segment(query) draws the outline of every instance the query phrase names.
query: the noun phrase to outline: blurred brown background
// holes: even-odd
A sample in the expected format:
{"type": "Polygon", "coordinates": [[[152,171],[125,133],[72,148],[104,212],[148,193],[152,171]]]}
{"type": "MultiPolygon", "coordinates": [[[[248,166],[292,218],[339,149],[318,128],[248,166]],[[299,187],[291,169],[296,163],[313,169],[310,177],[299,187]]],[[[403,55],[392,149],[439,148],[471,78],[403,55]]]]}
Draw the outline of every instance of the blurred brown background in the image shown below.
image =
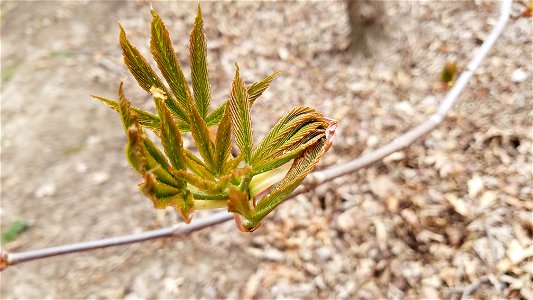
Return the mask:
{"type": "MultiPolygon", "coordinates": [[[[0,298],[384,298],[412,298],[459,297],[463,287],[487,277],[471,295],[478,297],[532,297],[532,211],[531,190],[532,160],[531,18],[519,18],[524,2],[513,5],[513,19],[443,125],[415,145],[353,175],[342,177],[282,205],[262,222],[262,228],[251,234],[240,233],[231,222],[202,231],[183,239],[168,239],[29,262],[2,271],[0,298]]],[[[29,224],[29,229],[1,248],[14,252],[137,232],[174,224],[179,219],[174,211],[156,211],[137,190],[138,176],[129,167],[124,156],[125,141],[117,114],[88,96],[94,94],[114,98],[119,81],[126,79],[125,90],[136,106],[152,109],[152,103],[127,72],[119,50],[117,21],[121,22],[133,43],[148,57],[150,4],[142,1],[2,1],[1,6],[1,226],[3,233],[17,219],[29,224]]],[[[290,106],[306,104],[340,121],[339,136],[319,167],[341,163],[384,144],[430,115],[446,92],[438,76],[446,61],[456,61],[460,72],[496,22],[497,3],[493,1],[457,2],[416,2],[392,1],[383,3],[383,28],[378,39],[371,35],[366,53],[350,52],[350,28],[345,1],[316,2],[202,2],[208,46],[213,103],[219,104],[229,93],[235,62],[239,63],[242,77],[248,82],[256,81],[277,70],[283,71],[253,108],[254,134],[261,137],[290,106]]],[[[198,5],[194,2],[157,2],[153,4],[167,24],[184,70],[188,75],[188,36],[198,5]]]]}

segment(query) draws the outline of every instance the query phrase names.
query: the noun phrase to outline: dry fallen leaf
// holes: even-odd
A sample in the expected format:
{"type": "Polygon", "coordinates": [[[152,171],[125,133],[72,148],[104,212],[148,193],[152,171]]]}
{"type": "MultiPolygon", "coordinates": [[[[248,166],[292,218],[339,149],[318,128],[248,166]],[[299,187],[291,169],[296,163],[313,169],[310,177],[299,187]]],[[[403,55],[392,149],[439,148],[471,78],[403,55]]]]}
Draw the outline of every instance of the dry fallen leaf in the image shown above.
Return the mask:
{"type": "Polygon", "coordinates": [[[479,199],[478,209],[481,210],[488,208],[495,204],[495,202],[498,196],[498,193],[494,191],[485,191],[479,199]]]}
{"type": "Polygon", "coordinates": [[[468,217],[472,214],[472,209],[468,203],[464,200],[459,198],[454,194],[449,193],[445,195],[445,199],[450,203],[455,211],[460,214],[466,217],[468,217]]]}
{"type": "Polygon", "coordinates": [[[468,181],[467,186],[468,184],[468,193],[469,197],[473,198],[480,192],[481,192],[484,187],[484,183],[482,178],[477,174],[476,174],[468,181]]]}
{"type": "Polygon", "coordinates": [[[518,240],[514,239],[509,244],[508,248],[506,252],[507,256],[511,261],[512,263],[517,264],[524,260],[525,259],[531,256],[533,256],[533,245],[530,245],[530,246],[526,248],[522,247],[522,246],[518,240]]]}

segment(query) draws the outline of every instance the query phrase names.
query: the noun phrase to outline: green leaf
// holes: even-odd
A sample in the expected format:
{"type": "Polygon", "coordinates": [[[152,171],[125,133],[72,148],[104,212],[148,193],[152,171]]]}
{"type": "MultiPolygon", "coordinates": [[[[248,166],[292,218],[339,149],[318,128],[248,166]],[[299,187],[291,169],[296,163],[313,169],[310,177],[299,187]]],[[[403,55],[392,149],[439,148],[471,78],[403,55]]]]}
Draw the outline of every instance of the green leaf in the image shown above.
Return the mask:
{"type": "Polygon", "coordinates": [[[226,100],[223,104],[218,107],[210,114],[208,116],[206,119],[206,122],[209,126],[218,124],[222,118],[224,114],[225,108],[229,100],[226,100]]]}
{"type": "Polygon", "coordinates": [[[213,175],[208,169],[208,168],[205,164],[205,163],[200,160],[189,150],[188,149],[184,149],[187,167],[194,173],[203,178],[213,181],[215,181],[215,179],[213,175]]]}
{"type": "MultiPolygon", "coordinates": [[[[131,106],[131,110],[137,115],[139,123],[147,128],[154,130],[159,130],[160,126],[160,121],[158,117],[154,115],[139,108],[131,106]]],[[[94,98],[102,102],[107,105],[115,111],[119,112],[119,101],[113,100],[98,96],[91,96],[94,98]]]]}
{"type": "Polygon", "coordinates": [[[226,106],[225,112],[223,117],[221,120],[217,130],[215,144],[216,155],[215,168],[217,174],[222,174],[227,160],[230,154],[231,150],[231,125],[230,112],[228,107],[226,106]]]}
{"type": "Polygon", "coordinates": [[[12,223],[9,226],[1,235],[1,243],[6,244],[16,240],[17,237],[29,228],[28,224],[23,221],[19,220],[17,220],[12,223]]]}
{"type": "Polygon", "coordinates": [[[203,191],[210,194],[214,194],[222,192],[226,186],[229,179],[221,180],[217,182],[207,180],[197,175],[189,173],[184,170],[176,170],[172,173],[177,177],[184,180],[189,184],[194,186],[203,191]]]}
{"type": "Polygon", "coordinates": [[[269,154],[265,156],[264,160],[268,160],[276,158],[284,154],[292,151],[298,148],[300,148],[305,144],[310,145],[307,143],[311,140],[315,140],[319,136],[325,136],[325,128],[327,127],[327,123],[319,121],[313,121],[307,123],[304,125],[297,128],[293,131],[289,133],[276,145],[274,150],[269,154]]]}
{"type": "Polygon", "coordinates": [[[159,151],[151,141],[145,137],[141,129],[137,126],[130,126],[128,129],[128,144],[126,150],[127,157],[133,168],[142,174],[147,173],[153,173],[157,180],[172,186],[179,187],[178,181],[172,176],[168,169],[168,163],[166,163],[165,159],[159,151]],[[155,155],[158,158],[154,158],[155,155]]]}
{"type": "MultiPolygon", "coordinates": [[[[251,105],[256,101],[258,97],[262,95],[262,94],[268,87],[272,80],[276,78],[281,72],[276,72],[259,82],[254,83],[248,87],[248,92],[251,105]]],[[[225,107],[230,100],[228,98],[223,104],[218,107],[207,117],[206,122],[210,125],[218,124],[223,116],[225,107]]]]}
{"type": "Polygon", "coordinates": [[[323,133],[328,124],[320,113],[315,112],[298,116],[286,123],[281,129],[278,134],[272,141],[271,147],[267,147],[266,150],[267,157],[288,147],[295,143],[299,142],[305,135],[310,133],[306,129],[312,128],[311,134],[323,133]],[[297,134],[302,131],[303,135],[297,134]],[[316,127],[314,123],[319,123],[316,127]],[[273,154],[269,154],[270,151],[273,154]]]}
{"type": "Polygon", "coordinates": [[[149,198],[152,200],[155,208],[162,209],[171,206],[177,209],[181,214],[185,222],[188,223],[191,221],[189,214],[194,210],[194,204],[192,195],[189,191],[182,189],[178,189],[156,181],[153,175],[154,174],[147,173],[143,174],[144,180],[140,187],[141,191],[149,198]]]}
{"type": "Polygon", "coordinates": [[[186,191],[185,194],[173,201],[173,206],[180,211],[182,217],[187,224],[191,222],[191,218],[190,215],[194,210],[194,199],[192,194],[188,191],[186,191]]]}
{"type": "Polygon", "coordinates": [[[187,93],[190,93],[189,87],[173,48],[169,33],[164,23],[158,14],[152,10],[153,19],[151,25],[151,35],[150,48],[154,58],[163,76],[169,84],[170,88],[179,102],[181,107],[186,108],[188,107],[187,98],[187,93]]]}
{"type": "Polygon", "coordinates": [[[233,132],[234,132],[237,145],[244,158],[245,163],[249,164],[251,159],[253,144],[250,110],[250,103],[248,93],[241,78],[240,78],[238,65],[236,65],[236,69],[235,78],[232,85],[231,96],[229,104],[232,127],[233,132]]]}
{"type": "Polygon", "coordinates": [[[253,174],[255,175],[272,170],[281,166],[285,164],[303,152],[307,148],[316,143],[326,135],[322,134],[317,136],[316,136],[310,140],[305,143],[301,144],[297,147],[288,151],[284,151],[284,152],[274,156],[267,160],[254,165],[253,170],[253,174]]]}
{"type": "Polygon", "coordinates": [[[149,157],[153,158],[156,163],[161,166],[164,170],[168,171],[170,170],[170,166],[166,158],[160,150],[155,145],[152,141],[152,140],[147,137],[143,134],[143,143],[149,157]]]}
{"type": "Polygon", "coordinates": [[[155,208],[175,207],[181,213],[186,222],[190,222],[190,213],[196,209],[209,209],[227,206],[229,212],[233,212],[240,229],[244,231],[253,231],[264,217],[285,199],[301,182],[331,145],[336,124],[311,108],[295,108],[281,119],[254,151],[253,135],[250,111],[252,105],[264,92],[279,72],[273,73],[261,81],[245,86],[237,65],[229,99],[209,114],[211,92],[208,75],[207,42],[203,27],[202,12],[199,5],[189,42],[192,83],[192,88],[189,87],[172,45],[169,32],[160,16],[152,9],[150,51],[168,86],[164,82],[140,53],[129,41],[123,28],[120,25],[120,44],[126,65],[140,86],[153,96],[157,111],[155,115],[132,106],[124,95],[122,82],[119,87],[118,100],[94,96],[119,113],[127,138],[126,155],[133,168],[142,175],[144,180],[140,187],[141,191],[152,200],[155,208]],[[190,131],[199,153],[198,157],[183,146],[182,133],[190,131]],[[145,128],[152,129],[160,139],[163,149],[159,149],[144,132],[145,128]],[[232,135],[240,152],[238,156],[231,155],[232,135]],[[216,131],[208,126],[218,125],[216,131]]]}
{"type": "Polygon", "coordinates": [[[276,72],[263,79],[262,81],[253,83],[252,85],[248,87],[248,92],[251,104],[252,105],[258,97],[262,95],[265,90],[267,89],[270,84],[280,73],[281,72],[276,72]]]}
{"type": "Polygon", "coordinates": [[[120,114],[124,129],[127,132],[131,126],[138,127],[136,114],[132,114],[131,107],[131,102],[125,97],[123,89],[123,83],[122,81],[119,85],[118,90],[118,96],[119,100],[118,105],[118,109],[120,114]]]}
{"type": "Polygon", "coordinates": [[[150,139],[143,135],[144,148],[145,146],[147,157],[146,166],[148,172],[153,172],[156,176],[156,178],[160,181],[176,187],[182,187],[178,182],[179,179],[174,178],[171,173],[171,168],[165,156],[161,152],[153,143],[150,139]]]}
{"type": "Polygon", "coordinates": [[[205,119],[209,110],[210,96],[210,86],[208,76],[207,53],[207,46],[206,37],[203,31],[203,21],[200,6],[198,4],[198,12],[195,20],[193,29],[190,34],[190,54],[191,68],[192,84],[194,93],[194,97],[196,102],[196,106],[201,117],[205,119]]]}
{"type": "Polygon", "coordinates": [[[191,121],[190,126],[192,136],[194,140],[195,144],[207,167],[210,172],[214,174],[215,156],[215,147],[213,143],[210,138],[209,130],[205,121],[200,115],[198,111],[189,96],[189,116],[191,121]]]}
{"type": "Polygon", "coordinates": [[[170,94],[160,79],[145,59],[140,53],[137,48],[133,46],[127,38],[126,34],[122,26],[119,25],[121,30],[120,35],[120,43],[124,57],[124,61],[128,68],[139,84],[145,91],[151,93],[151,88],[154,87],[163,91],[167,97],[165,101],[170,111],[178,118],[188,123],[188,119],[185,108],[180,105],[170,94]]]}
{"type": "MultiPolygon", "coordinates": [[[[131,110],[136,113],[139,123],[143,126],[158,133],[161,127],[160,121],[158,117],[148,112],[136,107],[131,106],[131,110]]],[[[92,96],[92,97],[102,102],[115,111],[119,113],[119,103],[117,100],[113,100],[106,98],[98,96],[92,96]]],[[[190,131],[189,125],[179,119],[177,123],[181,133],[185,133],[190,131]]],[[[211,121],[208,125],[209,126],[217,124],[211,121]]],[[[216,121],[219,122],[220,120],[216,121]]]]}
{"type": "Polygon", "coordinates": [[[143,191],[149,195],[147,196],[153,196],[155,200],[153,201],[157,208],[163,208],[167,206],[162,206],[163,203],[160,203],[159,200],[160,199],[177,195],[181,193],[182,189],[177,188],[177,187],[166,184],[155,179],[150,185],[150,189],[146,188],[143,191]]]}
{"type": "Polygon", "coordinates": [[[227,192],[223,192],[215,194],[210,194],[195,188],[193,186],[189,186],[188,188],[192,194],[195,200],[225,200],[229,199],[229,195],[227,192]]]}
{"type": "Polygon", "coordinates": [[[190,214],[195,210],[193,196],[190,192],[185,190],[173,196],[165,197],[158,198],[157,202],[161,207],[159,208],[164,208],[168,206],[171,206],[175,208],[179,211],[185,223],[190,223],[191,219],[190,214]]]}
{"type": "Polygon", "coordinates": [[[183,152],[183,144],[180,132],[178,126],[174,121],[172,116],[169,111],[164,104],[162,100],[156,98],[156,106],[159,114],[161,118],[161,141],[166,154],[169,159],[171,164],[173,168],[177,170],[186,168],[186,163],[185,156],[183,152]]]}
{"type": "Polygon", "coordinates": [[[142,174],[144,171],[153,172],[157,178],[159,180],[173,186],[178,186],[178,183],[174,177],[170,174],[168,162],[161,152],[153,143],[150,139],[146,138],[139,123],[135,114],[131,110],[131,105],[128,99],[125,98],[121,84],[118,92],[120,113],[125,130],[128,137],[128,144],[126,149],[127,157],[133,168],[142,174]]]}
{"type": "Polygon", "coordinates": [[[127,37],[123,27],[119,24],[120,30],[120,44],[124,58],[124,62],[132,74],[139,84],[145,91],[150,92],[150,88],[154,86],[165,91],[166,90],[162,82],[153,70],[146,60],[141,54],[136,47],[131,44],[127,37]]]}

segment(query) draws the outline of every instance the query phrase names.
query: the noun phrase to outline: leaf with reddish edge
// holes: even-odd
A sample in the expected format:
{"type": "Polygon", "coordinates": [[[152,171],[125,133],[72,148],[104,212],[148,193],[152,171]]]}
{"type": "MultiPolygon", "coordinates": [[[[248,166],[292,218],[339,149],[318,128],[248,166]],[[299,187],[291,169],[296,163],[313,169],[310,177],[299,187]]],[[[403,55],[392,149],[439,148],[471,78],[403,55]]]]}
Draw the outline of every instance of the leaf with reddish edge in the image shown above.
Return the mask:
{"type": "Polygon", "coordinates": [[[169,111],[164,104],[162,99],[156,99],[156,106],[158,113],[161,117],[161,132],[160,136],[161,140],[165,153],[169,159],[171,164],[173,168],[178,170],[186,168],[186,164],[185,155],[183,152],[183,144],[180,132],[178,126],[174,121],[172,116],[169,111]]]}
{"type": "Polygon", "coordinates": [[[188,124],[189,120],[184,107],[172,97],[160,79],[148,63],[135,46],[133,46],[127,37],[123,27],[120,25],[120,43],[124,58],[124,62],[141,87],[146,91],[150,93],[150,88],[155,87],[164,91],[168,98],[165,102],[170,111],[179,119],[188,124]]]}
{"type": "Polygon", "coordinates": [[[190,192],[185,190],[184,194],[180,194],[176,197],[174,197],[172,202],[171,203],[173,207],[177,209],[180,213],[185,223],[190,224],[191,220],[190,214],[194,211],[194,201],[193,196],[190,192]]]}
{"type": "Polygon", "coordinates": [[[235,137],[236,143],[244,159],[245,163],[249,164],[251,160],[253,144],[252,125],[251,123],[249,95],[240,76],[238,64],[236,66],[235,77],[232,85],[231,96],[229,103],[229,107],[231,120],[231,126],[235,137]]]}
{"type": "Polygon", "coordinates": [[[228,158],[230,154],[231,150],[231,122],[229,109],[226,104],[225,111],[217,130],[215,140],[215,150],[216,154],[215,159],[215,170],[218,175],[222,174],[228,158]]]}
{"type": "Polygon", "coordinates": [[[195,105],[192,101],[190,94],[189,97],[189,115],[191,122],[190,127],[194,142],[200,154],[204,160],[204,162],[211,174],[215,174],[214,168],[215,164],[215,146],[212,140],[211,140],[208,127],[205,121],[197,110],[195,105]]]}
{"type": "Polygon", "coordinates": [[[335,131],[337,126],[337,122],[328,118],[329,125],[326,130],[326,136],[318,142],[309,147],[300,155],[295,159],[291,167],[285,176],[272,191],[258,201],[250,216],[246,218],[246,215],[241,214],[244,220],[240,218],[236,219],[238,227],[249,231],[253,231],[259,226],[259,222],[275,208],[284,201],[314,168],[321,158],[331,146],[335,136],[335,131]]]}
{"type": "Polygon", "coordinates": [[[253,208],[250,205],[250,201],[249,201],[247,193],[243,191],[241,191],[234,187],[230,187],[229,191],[228,210],[229,212],[233,212],[238,213],[243,216],[248,218],[251,217],[253,208]]]}
{"type": "Polygon", "coordinates": [[[205,119],[207,115],[210,103],[210,85],[208,77],[207,52],[207,43],[205,34],[203,30],[203,20],[200,6],[198,3],[198,10],[193,29],[190,34],[190,55],[191,69],[192,83],[195,101],[194,105],[196,106],[199,113],[202,118],[205,119]]]}
{"type": "Polygon", "coordinates": [[[177,99],[181,107],[188,109],[187,97],[187,93],[190,93],[190,90],[173,47],[168,30],[160,16],[153,10],[152,11],[153,19],[151,25],[151,31],[150,50],[163,76],[166,80],[177,99]]]}

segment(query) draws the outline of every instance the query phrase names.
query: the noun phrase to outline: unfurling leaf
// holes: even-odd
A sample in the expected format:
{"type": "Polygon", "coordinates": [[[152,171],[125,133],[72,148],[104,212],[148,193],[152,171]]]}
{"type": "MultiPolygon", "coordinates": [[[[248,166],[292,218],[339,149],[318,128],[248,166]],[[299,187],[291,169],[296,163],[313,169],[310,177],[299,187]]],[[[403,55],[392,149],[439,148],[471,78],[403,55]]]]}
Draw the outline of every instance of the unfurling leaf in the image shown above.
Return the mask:
{"type": "Polygon", "coordinates": [[[255,230],[263,218],[288,197],[314,167],[331,145],[337,122],[326,118],[314,109],[303,107],[294,108],[284,115],[254,150],[250,107],[263,93],[280,72],[274,73],[258,82],[245,86],[237,65],[230,95],[220,106],[210,112],[211,92],[208,78],[207,45],[201,10],[199,6],[190,37],[191,89],[184,75],[172,44],[169,33],[162,19],[156,12],[152,11],[150,50],[166,84],[160,78],[141,54],[128,40],[124,29],[120,25],[120,43],[125,63],[139,85],[153,97],[157,115],[132,106],[124,94],[123,83],[119,85],[117,100],[96,96],[92,96],[119,113],[127,139],[126,156],[131,165],[141,176],[143,181],[139,186],[142,193],[152,201],[155,208],[174,207],[188,224],[191,219],[191,215],[195,210],[221,208],[226,207],[228,211],[233,213],[239,229],[248,232],[255,230]],[[182,134],[191,132],[199,157],[185,146],[182,134]],[[161,141],[162,150],[145,134],[146,129],[152,130],[161,141]],[[239,154],[231,154],[234,146],[239,150],[239,154]]]}
{"type": "Polygon", "coordinates": [[[231,95],[229,104],[232,127],[236,139],[236,143],[244,158],[244,161],[249,164],[251,159],[253,143],[250,112],[250,103],[248,93],[241,78],[240,78],[238,66],[236,64],[236,71],[234,80],[232,86],[231,95]]]}
{"type": "Polygon", "coordinates": [[[304,143],[319,135],[324,134],[324,131],[329,125],[324,117],[313,109],[306,107],[295,107],[284,116],[280,120],[261,142],[254,152],[252,160],[252,166],[257,166],[286,153],[291,150],[295,150],[295,146],[302,142],[304,143]]]}
{"type": "Polygon", "coordinates": [[[120,43],[124,59],[124,62],[141,87],[146,91],[149,92],[151,87],[154,86],[161,89],[165,89],[164,85],[148,63],[145,59],[140,53],[136,47],[131,44],[127,37],[123,27],[119,24],[120,30],[120,43]]]}
{"type": "Polygon", "coordinates": [[[216,153],[215,168],[217,174],[222,174],[224,169],[225,164],[230,154],[231,150],[231,125],[230,112],[228,107],[226,106],[224,113],[217,130],[215,144],[216,153]]]}
{"type": "Polygon", "coordinates": [[[150,92],[151,87],[155,87],[165,92],[168,96],[166,103],[174,115],[188,124],[188,120],[185,108],[180,106],[170,95],[162,82],[145,59],[140,53],[137,48],[133,46],[127,38],[126,34],[122,26],[120,26],[121,33],[120,34],[120,43],[124,57],[124,61],[128,68],[139,84],[145,91],[150,92]]]}
{"type": "Polygon", "coordinates": [[[156,99],[158,113],[161,117],[161,141],[166,154],[169,159],[171,163],[173,168],[177,170],[185,169],[186,165],[185,155],[183,149],[183,144],[179,130],[178,126],[174,121],[172,116],[168,110],[164,105],[163,101],[159,99],[156,99]]]}
{"type": "Polygon", "coordinates": [[[189,115],[191,122],[190,126],[191,131],[195,144],[199,151],[208,169],[212,173],[216,173],[214,171],[215,159],[215,147],[212,140],[210,139],[209,130],[205,121],[201,116],[195,106],[192,102],[189,96],[189,106],[190,110],[189,115]]]}
{"type": "Polygon", "coordinates": [[[156,12],[152,10],[153,19],[151,26],[151,34],[150,49],[156,62],[163,76],[169,84],[172,91],[178,100],[181,107],[187,109],[188,107],[187,93],[190,93],[189,87],[173,48],[169,33],[161,18],[156,12]]]}
{"type": "Polygon", "coordinates": [[[278,155],[271,157],[267,160],[257,163],[254,167],[254,175],[263,173],[272,170],[281,166],[285,164],[297,156],[303,151],[317,142],[325,136],[322,134],[314,137],[292,149],[288,150],[284,150],[283,152],[278,155]]]}
{"type": "Polygon", "coordinates": [[[207,54],[207,44],[205,35],[203,31],[203,21],[200,6],[198,4],[198,12],[194,23],[194,27],[190,34],[190,54],[191,68],[192,84],[194,93],[194,97],[196,102],[196,106],[201,117],[205,119],[209,108],[210,100],[210,86],[208,77],[207,54]]]}
{"type": "Polygon", "coordinates": [[[271,192],[258,201],[251,217],[245,219],[239,227],[243,228],[247,231],[252,231],[259,226],[259,221],[262,219],[287,198],[312,170],[330,147],[334,136],[334,131],[336,127],[336,122],[331,122],[328,129],[331,135],[325,136],[317,143],[308,148],[295,159],[291,167],[285,176],[271,192]]]}

